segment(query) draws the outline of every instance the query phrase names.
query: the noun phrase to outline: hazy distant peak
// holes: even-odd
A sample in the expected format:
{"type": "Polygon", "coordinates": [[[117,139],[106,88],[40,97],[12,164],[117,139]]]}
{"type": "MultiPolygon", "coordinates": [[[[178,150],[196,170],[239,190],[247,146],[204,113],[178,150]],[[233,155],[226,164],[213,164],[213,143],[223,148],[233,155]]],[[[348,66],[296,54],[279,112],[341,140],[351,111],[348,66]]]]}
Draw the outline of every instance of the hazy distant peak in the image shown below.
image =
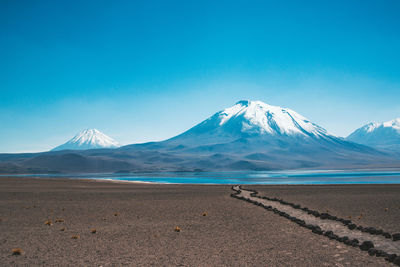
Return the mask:
{"type": "Polygon", "coordinates": [[[71,139],[64,144],[57,147],[53,149],[53,151],[70,149],[71,150],[81,150],[101,148],[115,148],[121,146],[115,140],[96,129],[85,129],[77,134],[71,139]]]}
{"type": "Polygon", "coordinates": [[[366,125],[356,130],[347,137],[348,140],[359,143],[374,146],[381,146],[400,145],[400,118],[397,118],[386,122],[378,123],[373,122],[366,125]]]}
{"type": "Polygon", "coordinates": [[[395,130],[399,130],[400,132],[400,118],[397,118],[392,120],[380,123],[372,122],[368,124],[367,124],[360,128],[355,131],[357,131],[368,132],[366,133],[372,132],[380,128],[391,128],[395,130]]]}

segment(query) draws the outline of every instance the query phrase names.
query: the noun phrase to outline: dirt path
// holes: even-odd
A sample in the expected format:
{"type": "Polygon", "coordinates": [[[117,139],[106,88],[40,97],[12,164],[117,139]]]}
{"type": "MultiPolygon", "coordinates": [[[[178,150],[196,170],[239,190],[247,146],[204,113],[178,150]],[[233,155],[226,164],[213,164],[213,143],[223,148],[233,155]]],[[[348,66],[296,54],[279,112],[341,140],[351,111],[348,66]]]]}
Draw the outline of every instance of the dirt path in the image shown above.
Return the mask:
{"type": "Polygon", "coordinates": [[[316,216],[298,205],[295,207],[286,203],[282,205],[282,201],[274,200],[270,200],[266,197],[262,198],[257,196],[257,192],[244,189],[239,186],[235,186],[231,188],[238,193],[231,195],[237,198],[250,202],[256,205],[261,206],[293,221],[304,227],[308,228],[317,234],[324,235],[331,239],[335,239],[351,246],[358,246],[363,250],[368,251],[369,254],[388,258],[396,263],[399,261],[400,249],[400,241],[395,241],[389,236],[386,237],[380,234],[373,234],[357,229],[355,225],[348,220],[343,223],[343,219],[333,218],[326,218],[327,216],[316,216]]]}

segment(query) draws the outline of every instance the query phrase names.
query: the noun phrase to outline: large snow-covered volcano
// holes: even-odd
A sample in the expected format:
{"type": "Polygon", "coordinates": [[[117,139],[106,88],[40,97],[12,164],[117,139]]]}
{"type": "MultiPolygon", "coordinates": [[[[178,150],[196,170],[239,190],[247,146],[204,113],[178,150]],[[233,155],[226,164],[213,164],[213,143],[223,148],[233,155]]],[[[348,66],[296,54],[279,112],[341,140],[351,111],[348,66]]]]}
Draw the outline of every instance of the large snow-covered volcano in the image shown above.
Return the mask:
{"type": "Polygon", "coordinates": [[[356,130],[351,134],[347,138],[347,140],[367,145],[381,148],[396,149],[400,149],[400,118],[398,118],[393,120],[381,123],[370,123],[356,130]]]}
{"type": "Polygon", "coordinates": [[[77,134],[71,139],[65,143],[53,149],[52,151],[67,150],[84,150],[88,149],[109,148],[116,148],[120,146],[117,142],[110,137],[101,132],[96,129],[85,129],[77,134]]]}
{"type": "Polygon", "coordinates": [[[208,119],[204,121],[182,134],[170,140],[183,142],[190,139],[200,144],[209,143],[217,143],[223,141],[229,141],[229,139],[246,138],[286,138],[290,137],[295,138],[335,138],[324,129],[301,115],[290,109],[269,105],[260,101],[253,101],[243,100],[238,102],[233,106],[218,112],[208,119]]]}
{"type": "Polygon", "coordinates": [[[157,161],[159,166],[164,164],[173,165],[181,170],[189,169],[206,170],[258,170],[308,168],[327,168],[371,166],[380,164],[384,165],[389,161],[387,155],[367,146],[357,144],[332,135],[324,129],[291,109],[269,105],[260,101],[253,101],[241,100],[234,105],[216,113],[209,118],[183,133],[168,140],[138,145],[131,145],[123,147],[119,150],[129,153],[157,152],[156,156],[150,157],[147,163],[157,161]]]}

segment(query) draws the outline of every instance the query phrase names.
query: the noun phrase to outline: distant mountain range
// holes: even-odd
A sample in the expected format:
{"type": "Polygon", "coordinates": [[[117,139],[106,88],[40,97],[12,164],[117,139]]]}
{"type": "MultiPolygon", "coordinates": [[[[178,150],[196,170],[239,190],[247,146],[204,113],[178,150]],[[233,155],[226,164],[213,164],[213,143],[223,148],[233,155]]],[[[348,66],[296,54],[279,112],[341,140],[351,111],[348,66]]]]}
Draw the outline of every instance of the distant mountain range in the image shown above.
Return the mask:
{"type": "Polygon", "coordinates": [[[366,145],[353,142],[353,134],[346,139],[334,136],[321,127],[292,110],[266,104],[259,101],[240,101],[233,106],[219,112],[185,132],[173,138],[163,141],[117,147],[117,143],[109,137],[96,130],[85,130],[66,143],[49,152],[26,154],[0,154],[0,173],[24,173],[55,172],[60,173],[168,171],[207,171],[252,170],[310,169],[382,168],[391,167],[400,168],[400,155],[390,150],[388,151],[366,145]]]}
{"type": "Polygon", "coordinates": [[[400,118],[398,118],[393,120],[381,123],[370,123],[358,129],[351,134],[346,138],[347,140],[374,147],[389,150],[396,151],[400,151],[400,118]]]}

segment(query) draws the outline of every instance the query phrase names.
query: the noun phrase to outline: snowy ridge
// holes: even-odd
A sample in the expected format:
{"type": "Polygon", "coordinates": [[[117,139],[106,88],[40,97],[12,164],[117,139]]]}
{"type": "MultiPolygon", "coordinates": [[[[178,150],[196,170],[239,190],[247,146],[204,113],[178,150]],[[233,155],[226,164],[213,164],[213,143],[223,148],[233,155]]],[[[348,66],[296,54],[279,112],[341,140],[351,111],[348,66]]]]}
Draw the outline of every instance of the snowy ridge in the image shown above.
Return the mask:
{"type": "Polygon", "coordinates": [[[347,138],[348,140],[359,143],[374,146],[400,145],[400,117],[386,122],[380,123],[370,123],[356,130],[351,134],[347,138]]]}
{"type": "Polygon", "coordinates": [[[68,149],[73,150],[81,150],[101,148],[116,148],[120,146],[115,140],[99,131],[96,129],[85,129],[76,135],[66,143],[55,148],[51,151],[66,150],[68,149]]]}
{"type": "Polygon", "coordinates": [[[390,128],[391,128],[398,131],[400,135],[400,118],[396,118],[398,119],[395,119],[385,122],[378,124],[380,123],[374,123],[374,128],[373,130],[379,127],[390,128]]]}
{"type": "Polygon", "coordinates": [[[380,123],[378,123],[372,122],[358,129],[358,130],[362,131],[367,132],[367,133],[372,132],[379,128],[391,128],[400,132],[400,118],[398,118],[386,122],[380,123]]]}
{"type": "Polygon", "coordinates": [[[296,137],[296,136],[317,138],[326,137],[333,137],[325,129],[311,122],[306,118],[290,109],[269,105],[260,101],[253,101],[243,100],[238,102],[233,106],[216,113],[213,116],[173,139],[198,137],[201,136],[203,137],[208,136],[209,139],[220,139],[228,136],[237,138],[255,136],[296,137]]]}
{"type": "Polygon", "coordinates": [[[293,134],[319,136],[327,134],[327,131],[321,127],[311,122],[306,118],[290,109],[269,105],[260,101],[254,101],[242,100],[235,104],[235,105],[220,112],[218,117],[220,126],[229,123],[230,120],[240,120],[242,125],[241,132],[258,132],[259,134],[286,135],[295,135],[293,134]]]}

